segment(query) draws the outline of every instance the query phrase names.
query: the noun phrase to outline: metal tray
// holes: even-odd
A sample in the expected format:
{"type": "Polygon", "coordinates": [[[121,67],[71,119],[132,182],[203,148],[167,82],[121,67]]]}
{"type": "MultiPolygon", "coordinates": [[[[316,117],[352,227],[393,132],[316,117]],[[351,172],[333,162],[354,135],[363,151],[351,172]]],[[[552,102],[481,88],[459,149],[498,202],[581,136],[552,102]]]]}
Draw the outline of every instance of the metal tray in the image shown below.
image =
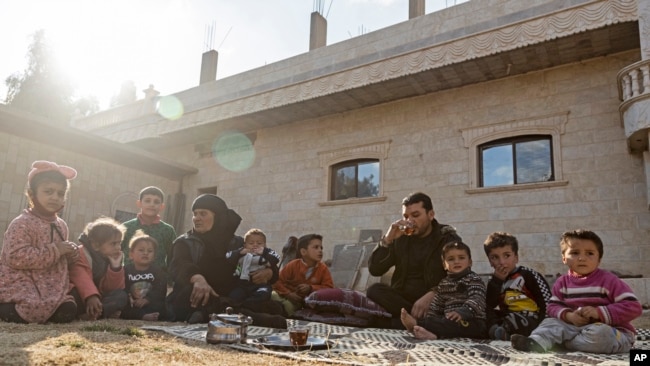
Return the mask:
{"type": "Polygon", "coordinates": [[[258,345],[273,349],[288,351],[322,350],[327,349],[332,347],[333,342],[322,337],[309,336],[305,345],[299,346],[295,346],[291,344],[288,333],[281,333],[283,334],[278,334],[261,337],[255,339],[249,340],[250,344],[258,345]]]}

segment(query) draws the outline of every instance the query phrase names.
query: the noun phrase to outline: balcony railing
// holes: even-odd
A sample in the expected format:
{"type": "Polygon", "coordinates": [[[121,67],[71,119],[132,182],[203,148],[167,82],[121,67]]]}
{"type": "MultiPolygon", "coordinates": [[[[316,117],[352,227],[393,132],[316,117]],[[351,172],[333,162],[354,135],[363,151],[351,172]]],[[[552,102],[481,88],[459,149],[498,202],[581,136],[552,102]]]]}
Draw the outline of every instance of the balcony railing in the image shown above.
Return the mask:
{"type": "Polygon", "coordinates": [[[619,99],[623,102],[619,105],[619,110],[622,128],[624,127],[630,152],[640,152],[647,151],[649,146],[648,131],[650,131],[650,121],[647,119],[645,111],[650,107],[650,60],[643,60],[623,68],[617,75],[619,95],[619,99]]]}
{"type": "Polygon", "coordinates": [[[74,119],[71,121],[71,125],[76,128],[87,131],[92,131],[104,128],[155,113],[155,101],[144,99],[132,103],[103,111],[97,113],[80,119],[74,119]]]}
{"type": "Polygon", "coordinates": [[[650,95],[650,60],[644,60],[630,65],[621,70],[618,74],[619,98],[623,102],[622,107],[638,97],[650,95]]]}

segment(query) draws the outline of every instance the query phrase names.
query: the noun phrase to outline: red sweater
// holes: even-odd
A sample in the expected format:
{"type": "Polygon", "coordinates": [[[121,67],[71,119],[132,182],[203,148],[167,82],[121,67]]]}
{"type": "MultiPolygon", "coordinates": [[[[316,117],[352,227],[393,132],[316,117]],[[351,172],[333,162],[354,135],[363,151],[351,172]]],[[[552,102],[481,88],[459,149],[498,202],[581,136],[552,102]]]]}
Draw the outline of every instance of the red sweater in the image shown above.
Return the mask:
{"type": "Polygon", "coordinates": [[[309,268],[305,262],[301,259],[294,259],[285,266],[279,273],[279,279],[272,287],[279,295],[284,296],[295,291],[298,285],[303,284],[307,284],[311,285],[313,291],[325,288],[334,288],[333,280],[328,267],[323,262],[318,262],[313,269],[311,274],[307,279],[306,275],[309,268]]]}
{"type": "Polygon", "coordinates": [[[125,280],[124,267],[122,266],[119,271],[114,271],[108,266],[105,276],[100,281],[99,287],[94,283],[91,266],[85,252],[85,248],[82,247],[79,260],[69,267],[70,279],[74,287],[76,287],[81,297],[84,301],[89,297],[93,295],[99,295],[107,293],[111,291],[125,288],[125,280]]]}

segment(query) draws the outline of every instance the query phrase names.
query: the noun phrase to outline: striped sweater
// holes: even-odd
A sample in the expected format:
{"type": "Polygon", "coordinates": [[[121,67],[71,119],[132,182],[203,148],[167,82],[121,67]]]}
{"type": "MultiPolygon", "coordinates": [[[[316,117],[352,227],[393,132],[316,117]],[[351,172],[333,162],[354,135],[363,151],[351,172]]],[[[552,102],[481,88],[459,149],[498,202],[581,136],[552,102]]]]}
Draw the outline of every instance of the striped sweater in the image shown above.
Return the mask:
{"type": "Polygon", "coordinates": [[[626,283],[610,272],[601,269],[597,269],[584,277],[571,272],[558,278],[553,287],[551,299],[547,307],[547,316],[561,319],[564,313],[576,310],[580,307],[592,306],[597,308],[602,322],[618,329],[636,333],[635,329],[630,322],[641,315],[642,307],[638,299],[626,283]]]}
{"type": "Polygon", "coordinates": [[[436,293],[431,303],[427,316],[442,317],[448,312],[455,311],[461,315],[463,320],[476,319],[486,319],[486,286],[482,279],[474,272],[469,268],[461,273],[453,274],[449,274],[438,284],[436,293]]]}

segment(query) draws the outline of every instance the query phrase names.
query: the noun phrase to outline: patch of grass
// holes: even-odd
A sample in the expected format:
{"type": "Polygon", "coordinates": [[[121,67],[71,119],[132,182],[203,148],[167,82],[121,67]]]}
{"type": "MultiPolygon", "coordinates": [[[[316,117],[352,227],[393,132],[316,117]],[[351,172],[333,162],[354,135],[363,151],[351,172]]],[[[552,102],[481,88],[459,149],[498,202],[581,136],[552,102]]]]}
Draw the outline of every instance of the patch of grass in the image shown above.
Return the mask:
{"type": "Polygon", "coordinates": [[[82,328],[83,331],[94,332],[107,332],[117,334],[125,335],[129,336],[142,337],[144,336],[144,332],[136,327],[119,328],[106,324],[94,324],[92,325],[86,326],[82,328]]]}
{"type": "Polygon", "coordinates": [[[142,337],[144,336],[144,332],[141,330],[135,327],[131,327],[124,329],[119,333],[125,335],[138,337],[142,337]]]}
{"type": "Polygon", "coordinates": [[[106,324],[99,323],[99,324],[96,323],[82,328],[82,331],[95,332],[107,332],[119,334],[119,329],[110,325],[106,324]]]}
{"type": "Polygon", "coordinates": [[[57,345],[57,347],[62,347],[69,346],[70,348],[74,348],[78,349],[86,347],[85,346],[85,342],[77,340],[73,341],[69,341],[67,342],[63,341],[59,341],[57,345]]]}

